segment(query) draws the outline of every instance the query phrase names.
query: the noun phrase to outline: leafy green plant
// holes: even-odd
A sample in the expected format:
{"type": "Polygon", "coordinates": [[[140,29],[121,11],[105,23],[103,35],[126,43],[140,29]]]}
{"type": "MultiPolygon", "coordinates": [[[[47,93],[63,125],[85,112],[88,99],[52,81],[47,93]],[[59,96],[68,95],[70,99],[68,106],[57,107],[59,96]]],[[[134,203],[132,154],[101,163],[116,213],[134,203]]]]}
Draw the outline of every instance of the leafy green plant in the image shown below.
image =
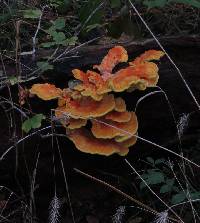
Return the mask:
{"type": "MultiPolygon", "coordinates": [[[[142,174],[141,176],[145,181],[148,185],[156,185],[162,183],[166,182],[165,181],[165,177],[164,175],[160,170],[156,169],[149,169],[145,172],[147,173],[142,174]]],[[[140,188],[141,189],[142,189],[147,186],[142,182],[141,181],[140,188]]]]}
{"type": "Polygon", "coordinates": [[[158,186],[160,190],[156,189],[157,192],[158,190],[160,194],[167,194],[171,197],[170,202],[171,200],[171,204],[175,204],[180,203],[188,199],[188,197],[191,199],[199,199],[200,197],[200,191],[195,191],[194,188],[189,185],[189,189],[184,189],[184,192],[179,186],[174,177],[175,176],[171,176],[170,172],[171,172],[169,168],[165,159],[159,159],[155,160],[151,157],[147,157],[147,163],[153,167],[148,169],[142,174],[141,175],[142,179],[147,183],[141,182],[140,185],[140,190],[141,190],[145,189],[149,184],[149,186],[158,188],[158,186]],[[158,167],[162,164],[162,168],[158,167]]]}
{"type": "Polygon", "coordinates": [[[41,11],[40,9],[27,9],[22,11],[23,13],[23,17],[25,18],[32,19],[36,19],[40,17],[42,12],[41,11]]]}
{"type": "Polygon", "coordinates": [[[41,44],[41,46],[47,48],[58,45],[69,46],[75,45],[78,39],[76,36],[68,37],[66,35],[64,31],[65,27],[65,19],[61,17],[59,19],[58,17],[55,21],[51,21],[52,24],[46,31],[49,35],[52,40],[51,42],[46,42],[41,44]]]}
{"type": "Polygon", "coordinates": [[[36,129],[40,127],[41,127],[42,120],[46,119],[44,118],[46,117],[42,114],[37,114],[35,115],[31,118],[28,119],[23,122],[22,126],[22,130],[27,133],[32,129],[36,129]]]}
{"type": "Polygon", "coordinates": [[[47,61],[41,61],[37,62],[37,65],[41,72],[47,71],[48,70],[52,70],[53,69],[53,65],[49,64],[49,62],[47,61]]]}

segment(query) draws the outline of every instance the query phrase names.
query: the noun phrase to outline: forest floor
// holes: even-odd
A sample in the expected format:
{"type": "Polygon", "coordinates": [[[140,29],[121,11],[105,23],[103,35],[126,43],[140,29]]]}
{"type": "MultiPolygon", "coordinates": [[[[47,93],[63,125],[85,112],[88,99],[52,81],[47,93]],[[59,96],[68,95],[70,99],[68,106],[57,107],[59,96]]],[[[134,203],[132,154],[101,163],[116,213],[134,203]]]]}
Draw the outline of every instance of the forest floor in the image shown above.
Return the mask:
{"type": "MultiPolygon", "coordinates": [[[[185,222],[198,222],[200,210],[198,204],[192,201],[200,199],[199,176],[199,167],[180,159],[180,154],[198,164],[200,163],[200,134],[199,109],[187,89],[176,68],[166,56],[157,64],[159,68],[159,88],[120,94],[126,102],[128,110],[134,110],[139,99],[149,94],[137,108],[137,113],[139,125],[138,135],[154,143],[150,144],[139,140],[130,150],[129,154],[125,157],[114,155],[108,157],[83,153],[77,150],[71,141],[63,137],[66,130],[47,120],[43,120],[41,128],[33,129],[26,135],[22,130],[22,125],[26,118],[36,113],[43,114],[51,119],[50,109],[57,107],[55,102],[47,102],[34,98],[25,98],[26,102],[22,107],[20,103],[19,93],[25,93],[34,83],[45,82],[53,83],[62,89],[72,77],[71,70],[75,68],[86,70],[98,63],[112,46],[123,45],[132,59],[149,49],[161,49],[156,42],[131,6],[124,5],[121,9],[104,7],[100,14],[101,20],[96,20],[84,27],[85,18],[89,17],[87,13],[79,17],[74,13],[81,7],[72,5],[65,13],[36,5],[32,9],[39,9],[42,17],[37,17],[36,12],[27,12],[19,17],[17,13],[1,23],[2,40],[0,44],[1,48],[0,61],[1,59],[0,72],[1,83],[0,90],[0,157],[8,151],[0,162],[0,222],[25,222],[36,223],[49,222],[104,223],[134,223],[151,222],[166,210],[170,217],[176,218],[168,207],[183,202],[187,203],[174,209],[185,222]],[[155,196],[149,188],[141,185],[141,180],[129,165],[127,160],[148,183],[158,196],[155,196]],[[180,142],[177,133],[177,126],[185,118],[180,142]],[[175,154],[162,150],[154,144],[171,149],[175,154]],[[35,46],[32,41],[37,29],[39,34],[35,46]],[[59,137],[52,137],[52,127],[56,132],[59,137]],[[147,206],[139,205],[134,199],[141,202],[147,206]],[[67,40],[64,44],[62,37],[63,33],[67,40]],[[167,192],[160,193],[164,185],[167,192]],[[150,95],[154,91],[161,92],[150,95]],[[163,204],[159,198],[169,205],[163,204]],[[158,211],[152,214],[152,209],[158,211]],[[15,32],[11,31],[14,26],[15,32]]],[[[199,9],[181,4],[161,8],[157,7],[148,10],[143,6],[139,7],[140,14],[147,22],[150,28],[180,70],[195,96],[198,104],[200,100],[199,88],[200,84],[199,72],[200,68],[199,59],[200,40],[199,36],[200,16],[199,9]]],[[[7,15],[7,10],[2,6],[2,15],[7,15]]],[[[30,10],[25,7],[23,10],[30,10]]]]}

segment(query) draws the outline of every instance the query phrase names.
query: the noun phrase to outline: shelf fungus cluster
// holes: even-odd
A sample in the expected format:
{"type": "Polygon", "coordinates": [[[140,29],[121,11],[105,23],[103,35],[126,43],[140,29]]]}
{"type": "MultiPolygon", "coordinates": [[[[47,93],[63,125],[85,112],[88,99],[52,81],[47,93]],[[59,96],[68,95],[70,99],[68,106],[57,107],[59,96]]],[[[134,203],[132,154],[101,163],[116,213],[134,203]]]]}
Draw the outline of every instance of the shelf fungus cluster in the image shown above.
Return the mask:
{"type": "Polygon", "coordinates": [[[34,84],[30,90],[30,93],[35,95],[44,100],[58,99],[58,106],[55,110],[55,116],[66,129],[66,133],[68,137],[75,145],[78,150],[91,154],[110,155],[114,153],[121,155],[125,155],[129,152],[129,148],[136,143],[138,124],[137,118],[135,113],[131,111],[127,111],[125,101],[120,97],[116,97],[113,93],[133,90],[135,89],[144,90],[148,87],[156,86],[158,79],[158,66],[152,61],[159,60],[164,54],[162,51],[152,50],[147,51],[132,61],[128,62],[128,55],[126,50],[121,46],[116,46],[108,51],[108,53],[103,59],[100,65],[93,65],[93,70],[84,71],[77,69],[71,70],[75,80],[68,83],[68,88],[62,89],[56,87],[48,83],[42,84],[34,84]],[[112,70],[120,63],[126,63],[127,67],[114,72],[112,70]]]}

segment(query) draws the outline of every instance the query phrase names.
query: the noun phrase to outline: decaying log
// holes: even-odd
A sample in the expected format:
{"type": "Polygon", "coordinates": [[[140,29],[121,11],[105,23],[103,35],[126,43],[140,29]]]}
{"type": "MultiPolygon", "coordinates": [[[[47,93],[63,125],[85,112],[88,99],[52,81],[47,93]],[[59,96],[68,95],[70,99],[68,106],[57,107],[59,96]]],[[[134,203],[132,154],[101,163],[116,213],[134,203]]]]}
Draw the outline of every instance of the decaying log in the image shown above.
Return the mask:
{"type": "MultiPolygon", "coordinates": [[[[189,123],[190,129],[197,130],[199,129],[199,116],[197,107],[175,68],[171,63],[167,57],[165,57],[158,63],[160,79],[158,84],[166,94],[161,92],[148,97],[139,105],[137,110],[140,128],[139,129],[140,134],[154,141],[161,143],[167,143],[168,140],[174,140],[176,133],[176,123],[183,113],[187,114],[191,112],[189,123]],[[176,119],[174,122],[170,109],[169,102],[173,110],[176,119]],[[166,96],[168,97],[168,101],[166,100],[166,96]]],[[[134,58],[149,49],[160,49],[154,39],[150,39],[146,40],[126,43],[114,43],[107,45],[86,45],[69,49],[70,53],[63,55],[62,60],[61,59],[55,62],[53,71],[48,71],[33,80],[23,84],[30,86],[30,85],[37,82],[51,82],[62,88],[67,86],[67,81],[72,78],[71,74],[71,70],[75,68],[83,69],[84,70],[91,69],[93,64],[98,64],[109,49],[116,45],[123,45],[127,50],[130,58],[134,58]]],[[[165,37],[159,38],[160,42],[174,61],[181,71],[184,78],[186,80],[198,102],[200,103],[200,62],[200,55],[199,51],[200,45],[200,36],[178,36],[176,37],[165,37]]],[[[135,91],[131,94],[127,93],[120,94],[125,98],[129,110],[133,110],[138,99],[148,93],[160,89],[156,88],[142,92],[140,91],[135,91]]],[[[27,66],[31,66],[34,68],[35,63],[45,57],[52,55],[53,50],[47,50],[43,51],[38,51],[34,62],[32,58],[24,57],[22,62],[27,66]]],[[[56,57],[63,53],[65,49],[58,52],[55,56],[56,57]]],[[[28,74],[26,74],[28,78],[33,78],[28,74]]]]}

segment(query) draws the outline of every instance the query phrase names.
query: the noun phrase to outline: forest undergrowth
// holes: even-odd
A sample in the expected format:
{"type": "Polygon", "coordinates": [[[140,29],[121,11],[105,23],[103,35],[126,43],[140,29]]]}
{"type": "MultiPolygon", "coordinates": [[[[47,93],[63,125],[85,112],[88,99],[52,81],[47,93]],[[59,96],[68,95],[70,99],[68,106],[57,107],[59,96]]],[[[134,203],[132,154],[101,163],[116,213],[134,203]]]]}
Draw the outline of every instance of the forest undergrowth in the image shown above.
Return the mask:
{"type": "MultiPolygon", "coordinates": [[[[200,161],[198,116],[200,108],[199,97],[187,80],[184,73],[165,47],[160,41],[160,37],[181,36],[190,35],[198,37],[200,20],[199,14],[200,2],[195,0],[191,1],[150,1],[113,0],[109,1],[96,0],[92,1],[64,0],[51,0],[44,3],[39,1],[11,1],[1,0],[0,5],[1,9],[0,20],[1,31],[0,54],[0,92],[0,103],[2,120],[0,159],[0,222],[48,222],[52,223],[61,222],[110,222],[114,223],[129,222],[153,222],[157,223],[176,222],[193,222],[198,223],[200,219],[200,210],[199,206],[200,198],[199,175],[200,161]],[[176,106],[168,95],[169,90],[163,89],[160,85],[153,87],[149,91],[145,91],[134,99],[136,90],[130,93],[135,102],[131,105],[136,114],[140,116],[140,107],[150,99],[160,95],[168,110],[166,116],[170,117],[171,123],[175,130],[173,137],[174,143],[154,141],[140,134],[140,122],[138,133],[134,134],[122,129],[117,129],[124,134],[137,138],[136,149],[140,151],[138,144],[153,150],[134,159],[134,147],[128,155],[113,158],[87,154],[75,150],[70,143],[68,147],[72,148],[68,155],[74,154],[71,160],[63,150],[66,145],[67,137],[54,113],[55,102],[44,103],[34,98],[30,97],[29,90],[33,84],[48,81],[46,74],[56,72],[55,67],[65,62],[66,57],[71,59],[79,57],[78,51],[89,46],[108,47],[142,41],[150,38],[157,44],[157,48],[165,53],[165,60],[169,60],[174,72],[183,84],[182,90],[188,95],[190,101],[186,105],[193,105],[189,108],[184,108],[178,114],[176,106]],[[197,116],[197,129],[191,131],[188,139],[186,133],[193,115],[197,116]],[[105,201],[105,209],[98,209],[98,196],[109,200],[105,201]],[[89,195],[79,201],[79,189],[81,193],[89,195]],[[96,187],[97,194],[96,198],[89,190],[96,187]],[[44,201],[39,199],[42,193],[49,197],[44,201]],[[43,203],[48,204],[47,210],[42,210],[43,203]],[[49,56],[40,56],[40,52],[45,52],[49,56]],[[104,213],[96,214],[107,209],[111,209],[104,213]],[[112,199],[117,202],[109,206],[112,199]],[[121,168],[124,173],[118,172],[121,168]],[[79,188],[80,183],[84,189],[79,188]]],[[[104,122],[104,124],[116,129],[116,127],[104,122]]],[[[71,119],[70,113],[64,118],[71,119]]],[[[129,98],[127,103],[133,103],[129,98]]],[[[159,101],[153,101],[159,105],[159,101]]]]}

